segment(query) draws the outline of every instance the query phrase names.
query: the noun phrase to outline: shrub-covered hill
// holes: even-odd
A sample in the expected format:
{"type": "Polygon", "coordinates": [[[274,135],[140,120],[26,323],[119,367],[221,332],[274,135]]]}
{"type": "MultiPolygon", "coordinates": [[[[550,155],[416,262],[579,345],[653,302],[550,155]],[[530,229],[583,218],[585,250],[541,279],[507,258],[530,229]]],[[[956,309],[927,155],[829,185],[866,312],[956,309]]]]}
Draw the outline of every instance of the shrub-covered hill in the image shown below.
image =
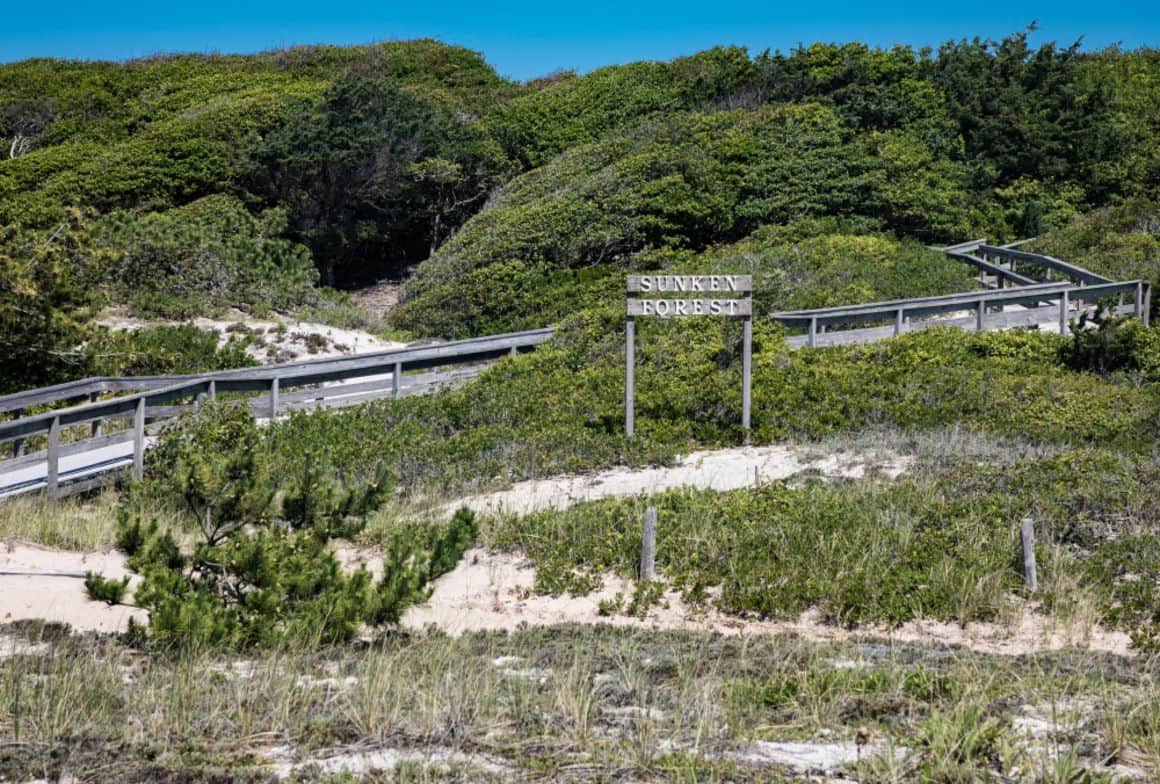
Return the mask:
{"type": "Polygon", "coordinates": [[[743,268],[764,276],[770,306],[816,305],[875,297],[961,289],[966,281],[919,246],[974,235],[997,239],[1046,234],[1053,251],[1101,256],[1096,264],[1155,278],[1156,194],[1160,178],[1160,55],[1149,49],[1090,52],[1049,43],[1035,48],[1021,32],[1001,41],[950,41],[937,51],[817,44],[782,54],[721,47],[668,62],[637,63],[515,84],[497,75],[480,54],[428,40],[349,47],[304,47],[249,56],[176,55],[119,63],[36,60],[0,65],[0,261],[0,343],[21,348],[3,362],[9,387],[85,373],[86,324],[100,305],[124,304],[140,314],[181,317],[231,308],[287,311],[334,301],[330,288],[413,271],[392,325],[418,335],[461,336],[550,323],[613,292],[626,269],[743,268]],[[1112,246],[1128,258],[1101,255],[1112,246]]]}

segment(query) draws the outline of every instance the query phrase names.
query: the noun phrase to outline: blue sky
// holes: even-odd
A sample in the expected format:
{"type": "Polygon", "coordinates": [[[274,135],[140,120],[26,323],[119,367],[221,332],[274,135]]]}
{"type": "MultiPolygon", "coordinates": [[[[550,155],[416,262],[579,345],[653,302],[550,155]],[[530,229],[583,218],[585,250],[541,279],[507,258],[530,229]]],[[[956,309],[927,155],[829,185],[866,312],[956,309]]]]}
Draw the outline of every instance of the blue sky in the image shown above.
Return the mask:
{"type": "Polygon", "coordinates": [[[1032,40],[1068,43],[1083,35],[1087,47],[1160,45],[1160,0],[1094,3],[1073,1],[939,4],[876,0],[857,2],[626,2],[600,0],[517,2],[498,0],[358,3],[347,0],[260,2],[209,0],[198,2],[92,2],[17,0],[0,11],[0,62],[36,56],[117,60],[164,52],[248,52],[311,43],[354,44],[379,40],[433,37],[481,51],[501,74],[521,80],[568,68],[583,72],[602,65],[645,59],[668,59],[719,44],[741,44],[756,52],[767,48],[788,50],[800,42],[860,40],[885,47],[895,43],[936,46],[945,40],[977,36],[999,38],[1038,19],[1040,30],[1032,40]]]}

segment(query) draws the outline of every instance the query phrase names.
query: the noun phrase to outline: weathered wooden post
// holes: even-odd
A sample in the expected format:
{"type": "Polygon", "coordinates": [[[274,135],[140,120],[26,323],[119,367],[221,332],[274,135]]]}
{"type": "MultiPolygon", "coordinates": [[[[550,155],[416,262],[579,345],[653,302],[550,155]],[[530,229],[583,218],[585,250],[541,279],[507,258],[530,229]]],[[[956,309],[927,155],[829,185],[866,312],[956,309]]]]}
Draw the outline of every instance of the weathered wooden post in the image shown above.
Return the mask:
{"type": "MultiPolygon", "coordinates": [[[[91,431],[91,437],[95,438],[101,436],[102,420],[96,419],[91,424],[90,433],[91,431]]],[[[100,397],[100,392],[92,392],[89,396],[89,402],[94,403],[98,401],[100,397]]]]}
{"type": "Polygon", "coordinates": [[[752,334],[752,315],[745,317],[743,324],[743,378],[742,401],[742,426],[744,434],[744,441],[747,446],[750,442],[751,416],[752,334]]]}
{"type": "Polygon", "coordinates": [[[46,462],[46,484],[49,498],[54,500],[59,498],[59,468],[60,446],[60,417],[54,417],[51,423],[48,438],[46,462]]]}
{"type": "Polygon", "coordinates": [[[629,316],[626,321],[626,370],[625,393],[625,434],[630,437],[634,435],[634,399],[635,345],[635,319],[629,316]]]}
{"type": "MultiPolygon", "coordinates": [[[[20,457],[24,455],[25,449],[25,442],[24,438],[15,438],[12,443],[12,449],[13,457],[20,457]]],[[[20,419],[23,415],[23,409],[17,408],[12,412],[15,419],[20,419]]]]}
{"type": "Polygon", "coordinates": [[[648,507],[645,511],[642,539],[642,547],[640,569],[640,579],[650,581],[655,579],[655,547],[657,519],[657,512],[655,507],[648,507]]]}
{"type": "Polygon", "coordinates": [[[276,418],[278,412],[280,384],[278,377],[274,377],[270,383],[269,419],[273,422],[276,418]]]}
{"type": "Polygon", "coordinates": [[[401,362],[396,362],[393,369],[392,376],[393,395],[394,399],[400,399],[402,395],[401,392],[401,381],[403,370],[403,366],[401,362]]]}
{"type": "Polygon", "coordinates": [[[1021,525],[1021,536],[1024,577],[1027,588],[1032,591],[1037,590],[1036,558],[1034,548],[1034,526],[1032,518],[1023,518],[1021,525]]]}
{"type": "Polygon", "coordinates": [[[135,479],[139,480],[143,479],[143,473],[145,438],[145,418],[146,400],[143,395],[137,402],[134,419],[134,453],[133,474],[135,479]]]}

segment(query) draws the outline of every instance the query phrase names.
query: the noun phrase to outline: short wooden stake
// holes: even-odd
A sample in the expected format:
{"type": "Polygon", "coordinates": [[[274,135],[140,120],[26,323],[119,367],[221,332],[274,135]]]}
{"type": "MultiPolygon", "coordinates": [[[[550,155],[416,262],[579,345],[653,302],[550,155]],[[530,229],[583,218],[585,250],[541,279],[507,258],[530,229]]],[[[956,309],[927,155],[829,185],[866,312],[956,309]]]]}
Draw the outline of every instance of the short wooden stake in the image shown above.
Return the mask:
{"type": "Polygon", "coordinates": [[[1032,591],[1037,590],[1036,557],[1034,547],[1034,524],[1032,518],[1023,518],[1021,525],[1021,533],[1023,564],[1025,583],[1028,589],[1032,591]]]}
{"type": "Polygon", "coordinates": [[[655,507],[648,507],[645,512],[642,541],[642,548],[640,570],[640,579],[652,581],[655,577],[655,548],[657,513],[655,507]]]}

